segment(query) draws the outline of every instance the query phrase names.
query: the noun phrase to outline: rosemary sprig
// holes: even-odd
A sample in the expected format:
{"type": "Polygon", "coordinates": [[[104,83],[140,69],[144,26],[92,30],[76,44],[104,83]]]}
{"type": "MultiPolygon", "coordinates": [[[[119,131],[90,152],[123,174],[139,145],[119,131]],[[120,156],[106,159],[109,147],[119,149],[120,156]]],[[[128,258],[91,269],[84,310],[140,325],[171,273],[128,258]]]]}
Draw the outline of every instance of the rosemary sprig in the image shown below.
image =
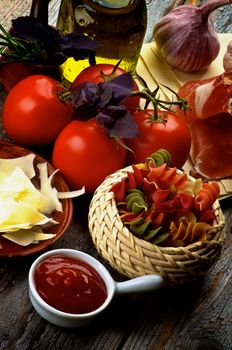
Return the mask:
{"type": "Polygon", "coordinates": [[[13,36],[5,30],[0,23],[0,30],[3,34],[0,34],[0,53],[5,59],[0,62],[3,63],[15,62],[19,61],[22,62],[44,60],[44,53],[42,49],[40,44],[36,41],[30,42],[13,36]]]}

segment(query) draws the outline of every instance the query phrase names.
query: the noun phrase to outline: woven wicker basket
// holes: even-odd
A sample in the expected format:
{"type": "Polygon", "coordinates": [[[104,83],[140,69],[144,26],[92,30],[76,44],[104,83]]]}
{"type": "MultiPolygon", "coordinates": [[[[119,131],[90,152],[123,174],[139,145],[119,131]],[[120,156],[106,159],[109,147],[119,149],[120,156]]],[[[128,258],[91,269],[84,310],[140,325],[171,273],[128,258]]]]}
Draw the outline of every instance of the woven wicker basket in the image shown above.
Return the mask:
{"type": "MultiPolygon", "coordinates": [[[[131,278],[149,274],[158,274],[164,277],[167,282],[181,283],[193,280],[201,275],[213,264],[220,254],[222,245],[225,239],[225,235],[223,228],[225,221],[218,200],[214,205],[217,220],[213,226],[214,239],[207,242],[197,242],[184,247],[160,247],[137,237],[130,232],[120,219],[113,193],[109,191],[113,184],[121,181],[122,178],[127,176],[127,171],[132,168],[128,167],[118,171],[106,178],[102,184],[97,189],[90,204],[89,215],[89,229],[94,243],[100,255],[114,268],[120,273],[131,278]]],[[[194,181],[194,178],[189,177],[190,181],[194,181]]]]}

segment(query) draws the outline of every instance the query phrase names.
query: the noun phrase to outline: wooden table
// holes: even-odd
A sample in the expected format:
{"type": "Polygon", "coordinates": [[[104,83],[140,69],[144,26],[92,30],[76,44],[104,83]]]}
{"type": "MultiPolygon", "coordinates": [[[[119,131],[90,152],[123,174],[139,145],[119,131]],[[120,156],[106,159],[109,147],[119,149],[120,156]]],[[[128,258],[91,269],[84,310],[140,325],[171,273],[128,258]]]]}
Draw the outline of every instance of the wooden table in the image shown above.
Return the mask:
{"type": "MultiPolygon", "coordinates": [[[[137,294],[115,298],[106,312],[90,325],[79,329],[63,329],[52,325],[44,320],[36,313],[29,300],[27,278],[29,269],[36,256],[11,259],[0,259],[0,350],[7,350],[64,349],[81,350],[86,349],[112,350],[116,349],[187,350],[227,350],[232,349],[232,257],[232,237],[231,233],[232,219],[231,198],[221,202],[226,219],[226,225],[225,229],[228,234],[221,257],[203,278],[193,283],[172,289],[168,288],[145,294],[137,294]]],[[[62,239],[61,238],[52,248],[74,248],[82,250],[100,259],[92,243],[88,230],[87,220],[88,206],[91,196],[85,196],[83,206],[83,198],[74,200],[74,213],[71,225],[62,239]]],[[[20,15],[29,13],[30,1],[8,0],[0,0],[1,23],[9,25],[9,16],[15,17],[20,15]]],[[[155,9],[159,8],[159,15],[172,2],[168,1],[156,1],[148,0],[149,18],[148,32],[146,38],[150,38],[152,25],[158,15],[155,9]]],[[[220,32],[231,32],[231,7],[219,12],[221,16],[215,20],[220,32]]],[[[105,263],[115,280],[120,281],[125,279],[105,263]]],[[[0,86],[0,100],[1,106],[5,96],[4,90],[0,86]]],[[[58,3],[53,0],[51,10],[54,15],[58,3]]],[[[3,132],[1,138],[7,139],[3,132]]]]}

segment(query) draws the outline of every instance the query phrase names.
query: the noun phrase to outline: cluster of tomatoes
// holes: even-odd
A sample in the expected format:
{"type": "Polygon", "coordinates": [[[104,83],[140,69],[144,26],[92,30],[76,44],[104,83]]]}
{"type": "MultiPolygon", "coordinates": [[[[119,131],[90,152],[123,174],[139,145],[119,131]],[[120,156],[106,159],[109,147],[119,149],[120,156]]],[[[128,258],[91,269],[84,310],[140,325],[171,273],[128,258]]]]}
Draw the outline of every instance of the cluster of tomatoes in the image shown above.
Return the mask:
{"type": "MultiPolygon", "coordinates": [[[[162,115],[162,122],[155,121],[150,117],[154,110],[139,110],[140,96],[129,96],[124,103],[137,125],[139,133],[136,137],[120,141],[108,135],[106,131],[97,121],[94,117],[84,120],[72,119],[72,102],[59,98],[65,90],[56,80],[44,75],[34,75],[23,80],[13,87],[6,98],[3,109],[3,126],[7,134],[16,142],[23,145],[40,145],[53,144],[52,162],[55,167],[59,169],[71,188],[76,189],[80,188],[84,185],[87,192],[93,192],[105,177],[128,164],[144,162],[147,157],[158,149],[163,148],[168,150],[172,157],[172,166],[180,167],[185,163],[190,150],[191,138],[185,122],[175,113],[168,111],[158,111],[158,115],[162,115]]],[[[86,81],[97,83],[104,81],[104,76],[110,76],[114,67],[109,64],[98,64],[87,68],[79,74],[72,85],[72,89],[86,81]]],[[[116,76],[126,73],[118,66],[115,72],[116,76]]],[[[139,89],[134,79],[134,91],[139,89]]]]}

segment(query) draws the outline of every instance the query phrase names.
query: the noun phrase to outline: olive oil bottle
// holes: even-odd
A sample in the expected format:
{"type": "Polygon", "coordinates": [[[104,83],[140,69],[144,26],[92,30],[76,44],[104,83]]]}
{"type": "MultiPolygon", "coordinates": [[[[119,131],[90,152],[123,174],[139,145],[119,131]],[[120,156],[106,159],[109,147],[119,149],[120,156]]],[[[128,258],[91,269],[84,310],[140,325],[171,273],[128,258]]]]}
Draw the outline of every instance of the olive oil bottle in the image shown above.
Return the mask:
{"type": "Polygon", "coordinates": [[[48,23],[48,10],[49,0],[32,0],[30,12],[30,16],[33,17],[37,18],[42,24],[47,25],[48,23]]]}
{"type": "MultiPolygon", "coordinates": [[[[146,31],[147,19],[147,12],[145,0],[62,0],[57,21],[57,27],[62,33],[67,34],[73,32],[82,33],[93,39],[99,43],[99,47],[95,50],[97,63],[104,63],[117,64],[121,59],[120,67],[131,72],[135,70],[146,31]]],[[[66,81],[72,82],[80,71],[89,66],[88,60],[75,61],[72,57],[63,64],[63,75],[66,81]]]]}

